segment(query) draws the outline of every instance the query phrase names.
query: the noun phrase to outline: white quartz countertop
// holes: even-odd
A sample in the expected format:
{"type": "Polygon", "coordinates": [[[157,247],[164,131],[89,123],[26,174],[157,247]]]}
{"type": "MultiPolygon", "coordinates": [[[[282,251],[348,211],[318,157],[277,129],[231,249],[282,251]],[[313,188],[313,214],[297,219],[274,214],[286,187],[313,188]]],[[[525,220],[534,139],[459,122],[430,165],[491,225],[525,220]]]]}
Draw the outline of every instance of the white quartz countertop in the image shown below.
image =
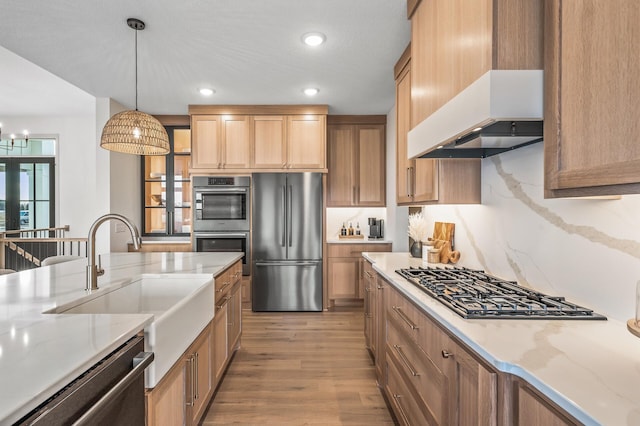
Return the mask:
{"type": "Polygon", "coordinates": [[[329,244],[391,244],[392,242],[391,240],[379,239],[369,239],[365,236],[364,238],[360,239],[339,239],[338,237],[332,238],[328,238],[326,242],[329,244]]]}
{"type": "Polygon", "coordinates": [[[70,304],[79,299],[96,296],[127,283],[143,274],[165,274],[180,273],[216,275],[242,257],[240,253],[149,253],[133,252],[102,255],[102,265],[106,273],[98,279],[99,289],[88,295],[85,289],[86,260],[82,259],[7,275],[0,276],[0,425],[11,424],[37,406],[50,396],[152,322],[154,317],[150,314],[46,314],[42,313],[70,304]]]}
{"type": "Polygon", "coordinates": [[[589,425],[640,425],[640,339],[627,332],[626,323],[610,319],[606,321],[582,320],[468,320],[462,318],[397,274],[394,270],[414,266],[447,266],[422,263],[421,259],[412,257],[407,253],[379,253],[369,252],[362,255],[372,263],[375,270],[498,370],[519,376],[533,385],[549,398],[583,423],[589,425]]]}

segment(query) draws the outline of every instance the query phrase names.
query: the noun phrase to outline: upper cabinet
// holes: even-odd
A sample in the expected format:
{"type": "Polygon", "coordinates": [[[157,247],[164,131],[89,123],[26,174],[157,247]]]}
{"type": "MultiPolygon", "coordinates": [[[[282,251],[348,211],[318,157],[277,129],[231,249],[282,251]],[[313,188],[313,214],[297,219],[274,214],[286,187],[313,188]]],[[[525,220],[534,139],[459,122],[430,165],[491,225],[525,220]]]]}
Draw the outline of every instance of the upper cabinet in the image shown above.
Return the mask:
{"type": "Polygon", "coordinates": [[[408,9],[411,13],[411,129],[488,71],[492,69],[542,69],[542,35],[543,1],[536,0],[422,0],[414,7],[415,1],[409,1],[408,9]]]}
{"type": "Polygon", "coordinates": [[[344,207],[359,206],[378,207],[386,205],[385,141],[386,137],[386,116],[329,116],[327,128],[328,134],[328,154],[329,160],[327,182],[327,207],[344,207]]]}
{"type": "Polygon", "coordinates": [[[640,94],[637,76],[640,72],[640,59],[637,53],[637,42],[640,38],[640,30],[637,23],[640,19],[640,11],[637,0],[588,0],[578,1],[546,0],[545,5],[545,114],[544,129],[545,197],[557,197],[615,195],[640,192],[640,144],[636,141],[640,130],[638,116],[638,101],[640,94]]]}
{"type": "Polygon", "coordinates": [[[407,155],[407,135],[411,127],[411,112],[412,108],[411,97],[411,81],[412,67],[411,50],[409,45],[395,66],[396,88],[396,180],[397,187],[396,200],[399,205],[434,204],[475,204],[481,202],[480,169],[480,160],[447,160],[425,159],[409,159],[407,155]]]}
{"type": "Polygon", "coordinates": [[[260,171],[326,171],[326,106],[213,106],[196,105],[188,107],[191,115],[193,160],[192,165],[194,172],[239,173],[248,173],[253,170],[260,171]]]}

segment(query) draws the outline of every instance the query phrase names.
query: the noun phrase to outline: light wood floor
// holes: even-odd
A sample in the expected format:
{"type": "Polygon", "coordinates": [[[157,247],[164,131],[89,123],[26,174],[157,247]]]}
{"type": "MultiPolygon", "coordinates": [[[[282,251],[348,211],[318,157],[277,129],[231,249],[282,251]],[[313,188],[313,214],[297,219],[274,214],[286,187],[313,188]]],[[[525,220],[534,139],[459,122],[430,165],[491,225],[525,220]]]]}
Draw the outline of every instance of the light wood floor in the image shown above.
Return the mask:
{"type": "Polygon", "coordinates": [[[365,347],[363,332],[363,308],[338,308],[335,312],[311,313],[255,313],[243,310],[243,326],[242,345],[232,361],[202,424],[206,426],[235,424],[250,425],[394,425],[376,382],[374,366],[365,347]]]}

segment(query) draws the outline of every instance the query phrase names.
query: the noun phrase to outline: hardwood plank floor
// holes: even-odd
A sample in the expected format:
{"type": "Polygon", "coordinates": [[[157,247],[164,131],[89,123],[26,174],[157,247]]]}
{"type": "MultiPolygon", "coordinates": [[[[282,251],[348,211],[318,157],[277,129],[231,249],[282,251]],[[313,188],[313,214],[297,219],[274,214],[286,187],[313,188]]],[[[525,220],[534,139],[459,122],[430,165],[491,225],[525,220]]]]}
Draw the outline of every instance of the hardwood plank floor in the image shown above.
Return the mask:
{"type": "Polygon", "coordinates": [[[393,425],[394,423],[376,383],[374,364],[365,348],[362,308],[337,308],[334,312],[311,313],[256,313],[243,310],[243,331],[241,347],[235,355],[202,423],[206,426],[235,424],[250,425],[393,425]]]}

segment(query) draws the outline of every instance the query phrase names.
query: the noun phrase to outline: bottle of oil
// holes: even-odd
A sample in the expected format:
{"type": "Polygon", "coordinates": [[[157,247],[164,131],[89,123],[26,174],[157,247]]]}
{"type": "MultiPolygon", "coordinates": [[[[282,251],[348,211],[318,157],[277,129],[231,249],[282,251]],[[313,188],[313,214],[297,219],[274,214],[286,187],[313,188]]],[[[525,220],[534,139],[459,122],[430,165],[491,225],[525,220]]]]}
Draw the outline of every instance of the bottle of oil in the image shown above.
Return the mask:
{"type": "Polygon", "coordinates": [[[357,226],[355,230],[355,235],[357,236],[361,235],[361,231],[359,226],[359,222],[358,221],[357,226]]]}
{"type": "Polygon", "coordinates": [[[347,229],[344,222],[343,221],[342,229],[341,227],[340,234],[342,236],[346,236],[347,234],[347,229]]]}
{"type": "Polygon", "coordinates": [[[350,223],[348,230],[348,234],[349,236],[353,236],[354,234],[354,229],[351,222],[350,223]]]}

